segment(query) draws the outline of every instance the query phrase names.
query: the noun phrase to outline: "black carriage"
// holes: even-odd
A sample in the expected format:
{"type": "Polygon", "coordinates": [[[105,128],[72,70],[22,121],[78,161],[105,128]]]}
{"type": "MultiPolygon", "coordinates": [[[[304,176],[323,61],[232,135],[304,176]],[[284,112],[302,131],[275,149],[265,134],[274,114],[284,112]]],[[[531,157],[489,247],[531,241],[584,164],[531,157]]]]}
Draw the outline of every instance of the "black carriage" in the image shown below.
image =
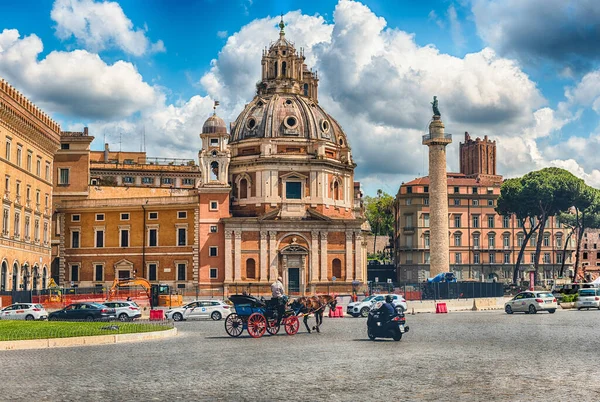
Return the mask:
{"type": "Polygon", "coordinates": [[[267,300],[245,295],[233,295],[228,298],[234,304],[235,312],[227,316],[225,323],[226,332],[233,337],[239,337],[245,328],[252,338],[260,338],[267,332],[273,336],[278,333],[282,324],[287,335],[294,335],[298,332],[299,326],[299,321],[294,311],[286,307],[279,324],[279,302],[277,299],[267,300]]]}

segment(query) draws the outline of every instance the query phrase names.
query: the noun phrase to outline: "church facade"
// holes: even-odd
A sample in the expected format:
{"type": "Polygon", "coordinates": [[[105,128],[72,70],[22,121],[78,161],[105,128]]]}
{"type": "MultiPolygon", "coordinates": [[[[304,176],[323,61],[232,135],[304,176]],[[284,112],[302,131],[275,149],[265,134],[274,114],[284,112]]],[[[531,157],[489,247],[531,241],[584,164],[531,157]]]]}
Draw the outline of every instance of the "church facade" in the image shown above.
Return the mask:
{"type": "MultiPolygon", "coordinates": [[[[213,192],[218,187],[229,190],[230,215],[221,219],[224,235],[222,249],[213,257],[224,256],[224,268],[219,278],[226,287],[249,283],[265,287],[280,275],[291,294],[307,294],[335,289],[346,292],[354,285],[366,283],[366,247],[363,235],[363,217],[359,187],[355,185],[353,174],[355,166],[347,139],[340,126],[318,103],[318,78],[304,63],[305,58],[286,37],[282,23],[279,39],[262,53],[262,78],[257,87],[257,94],[232,124],[230,134],[222,120],[213,115],[207,122],[202,132],[203,148],[199,156],[203,177],[199,192],[213,192]]],[[[200,272],[211,272],[211,253],[206,257],[201,243],[200,272]]],[[[201,277],[201,286],[212,278],[201,277]]]]}

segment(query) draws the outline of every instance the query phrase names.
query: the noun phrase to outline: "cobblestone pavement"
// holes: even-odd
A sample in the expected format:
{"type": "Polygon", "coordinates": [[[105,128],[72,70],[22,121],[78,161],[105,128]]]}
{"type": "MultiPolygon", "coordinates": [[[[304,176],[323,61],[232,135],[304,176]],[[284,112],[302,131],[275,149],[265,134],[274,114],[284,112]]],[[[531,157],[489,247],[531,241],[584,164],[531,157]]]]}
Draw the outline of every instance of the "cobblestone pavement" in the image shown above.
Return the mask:
{"type": "Polygon", "coordinates": [[[245,334],[240,338],[231,338],[225,334],[223,322],[202,321],[177,323],[181,335],[175,338],[140,343],[27,351],[0,351],[0,400],[13,401],[152,401],[368,401],[372,400],[441,401],[528,401],[557,400],[600,401],[599,360],[600,311],[559,311],[555,314],[511,315],[494,311],[406,316],[411,329],[400,342],[385,340],[373,342],[366,337],[366,320],[361,318],[325,319],[321,334],[307,334],[304,328],[295,336],[280,335],[253,340],[245,334]]]}

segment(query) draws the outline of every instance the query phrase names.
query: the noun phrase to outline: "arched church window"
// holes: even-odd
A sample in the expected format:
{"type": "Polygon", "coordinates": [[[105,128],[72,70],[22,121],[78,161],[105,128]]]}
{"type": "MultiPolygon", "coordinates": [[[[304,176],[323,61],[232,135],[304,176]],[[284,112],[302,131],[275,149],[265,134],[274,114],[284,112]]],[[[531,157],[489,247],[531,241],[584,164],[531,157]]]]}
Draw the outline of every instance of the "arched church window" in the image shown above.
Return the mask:
{"type": "Polygon", "coordinates": [[[333,196],[334,200],[339,200],[340,198],[339,188],[339,184],[337,180],[335,180],[333,184],[333,196]]]}
{"type": "Polygon", "coordinates": [[[274,65],[274,75],[276,79],[278,76],[278,62],[275,62],[274,65]]]}
{"type": "Polygon", "coordinates": [[[219,172],[219,166],[218,162],[214,161],[213,161],[210,166],[211,168],[210,175],[211,181],[215,181],[218,180],[219,172]]]}
{"type": "Polygon", "coordinates": [[[249,279],[256,279],[256,264],[254,258],[250,258],[246,260],[246,278],[249,279]]]}
{"type": "Polygon", "coordinates": [[[332,276],[336,278],[336,279],[340,279],[342,276],[342,272],[341,263],[340,259],[336,258],[332,261],[332,276]]]}
{"type": "Polygon", "coordinates": [[[282,62],[281,74],[285,77],[286,76],[287,68],[287,64],[284,60],[284,62],[282,62]]]}
{"type": "Polygon", "coordinates": [[[239,198],[242,199],[248,198],[248,183],[246,179],[245,178],[241,180],[240,179],[239,190],[239,198]]]}
{"type": "Polygon", "coordinates": [[[305,83],[303,87],[304,95],[304,96],[308,96],[308,93],[309,87],[307,83],[305,83]]]}

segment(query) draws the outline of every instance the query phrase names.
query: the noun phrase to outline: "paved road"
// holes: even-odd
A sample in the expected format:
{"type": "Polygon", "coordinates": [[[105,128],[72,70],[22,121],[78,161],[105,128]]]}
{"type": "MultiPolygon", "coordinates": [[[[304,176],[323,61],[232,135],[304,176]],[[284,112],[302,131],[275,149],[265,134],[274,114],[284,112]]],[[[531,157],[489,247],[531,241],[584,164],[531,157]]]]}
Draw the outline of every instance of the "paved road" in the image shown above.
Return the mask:
{"type": "Polygon", "coordinates": [[[559,400],[600,401],[599,358],[600,311],[559,311],[555,314],[519,315],[508,316],[499,311],[454,313],[445,315],[425,314],[407,317],[411,330],[399,343],[389,340],[373,342],[366,338],[366,320],[361,318],[325,319],[321,334],[307,334],[304,329],[296,336],[279,335],[260,339],[227,337],[222,322],[205,321],[177,323],[180,333],[177,338],[143,343],[30,351],[0,351],[0,401],[127,401],[131,400],[150,401],[365,401],[375,400],[474,401],[524,401],[559,400]]]}

